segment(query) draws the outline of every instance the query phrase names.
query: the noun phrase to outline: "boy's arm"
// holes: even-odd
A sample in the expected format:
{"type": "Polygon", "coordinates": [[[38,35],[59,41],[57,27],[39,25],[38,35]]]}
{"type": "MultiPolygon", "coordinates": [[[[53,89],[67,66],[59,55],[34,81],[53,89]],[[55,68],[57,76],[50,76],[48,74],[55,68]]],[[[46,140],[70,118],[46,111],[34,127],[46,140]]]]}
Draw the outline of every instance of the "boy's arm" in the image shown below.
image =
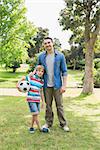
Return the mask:
{"type": "Polygon", "coordinates": [[[44,98],[43,87],[40,92],[41,96],[42,104],[42,109],[44,106],[44,98]]]}

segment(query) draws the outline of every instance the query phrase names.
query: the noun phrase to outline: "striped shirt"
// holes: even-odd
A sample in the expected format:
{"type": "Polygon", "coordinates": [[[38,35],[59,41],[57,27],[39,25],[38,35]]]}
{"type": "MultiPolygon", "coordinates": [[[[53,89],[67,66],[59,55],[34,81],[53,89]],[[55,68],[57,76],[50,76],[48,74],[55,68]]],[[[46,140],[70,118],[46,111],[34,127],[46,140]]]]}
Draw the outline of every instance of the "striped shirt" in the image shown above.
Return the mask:
{"type": "Polygon", "coordinates": [[[34,74],[36,75],[30,76],[32,77],[26,76],[26,80],[30,82],[30,90],[28,92],[27,97],[27,101],[30,102],[38,102],[39,103],[41,98],[40,91],[44,84],[43,80],[39,77],[37,76],[39,75],[34,74]]]}

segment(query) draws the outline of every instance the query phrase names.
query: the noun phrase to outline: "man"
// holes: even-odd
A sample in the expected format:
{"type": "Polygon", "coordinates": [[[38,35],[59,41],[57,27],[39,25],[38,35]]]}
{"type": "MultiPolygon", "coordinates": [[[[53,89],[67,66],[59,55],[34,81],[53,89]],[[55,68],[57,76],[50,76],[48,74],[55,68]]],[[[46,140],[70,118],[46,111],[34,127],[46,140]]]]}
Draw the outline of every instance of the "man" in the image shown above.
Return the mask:
{"type": "Polygon", "coordinates": [[[46,124],[42,127],[52,127],[53,124],[54,114],[52,110],[52,106],[53,98],[54,98],[57,110],[57,115],[59,120],[60,126],[65,131],[69,131],[69,129],[67,125],[67,123],[64,117],[64,114],[62,102],[62,95],[65,91],[66,89],[67,71],[66,63],[64,55],[60,52],[54,49],[53,42],[52,38],[48,37],[46,38],[45,38],[43,43],[44,45],[45,51],[40,54],[38,60],[38,64],[43,65],[45,69],[44,78],[44,93],[46,105],[46,109],[45,116],[46,124]]]}

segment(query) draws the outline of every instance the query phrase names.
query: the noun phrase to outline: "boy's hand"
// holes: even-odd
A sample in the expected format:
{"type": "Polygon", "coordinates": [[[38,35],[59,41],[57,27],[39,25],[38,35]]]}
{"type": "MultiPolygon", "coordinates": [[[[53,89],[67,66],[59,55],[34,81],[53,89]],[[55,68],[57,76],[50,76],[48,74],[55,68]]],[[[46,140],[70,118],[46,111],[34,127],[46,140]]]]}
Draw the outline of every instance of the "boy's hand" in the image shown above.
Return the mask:
{"type": "Polygon", "coordinates": [[[17,88],[20,93],[21,91],[19,87],[18,86],[19,81],[16,85],[16,89],[17,88]]]}
{"type": "Polygon", "coordinates": [[[21,81],[25,80],[25,76],[23,76],[21,80],[17,82],[16,87],[18,90],[19,91],[21,92],[20,88],[18,86],[21,81]]]}
{"type": "Polygon", "coordinates": [[[21,92],[20,88],[18,86],[18,82],[16,85],[16,89],[17,88],[19,92],[21,92]]]}
{"type": "Polygon", "coordinates": [[[43,101],[41,107],[43,110],[44,106],[44,102],[43,101]]]}
{"type": "Polygon", "coordinates": [[[29,73],[29,76],[33,76],[36,72],[36,68],[34,71],[29,73]]]}

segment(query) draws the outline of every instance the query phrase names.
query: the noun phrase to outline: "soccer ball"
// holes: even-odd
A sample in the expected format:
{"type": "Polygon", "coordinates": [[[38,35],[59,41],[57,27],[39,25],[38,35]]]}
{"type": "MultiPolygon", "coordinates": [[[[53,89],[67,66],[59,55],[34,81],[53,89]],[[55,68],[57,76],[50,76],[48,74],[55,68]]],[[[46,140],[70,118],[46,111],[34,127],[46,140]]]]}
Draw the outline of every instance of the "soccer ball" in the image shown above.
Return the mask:
{"type": "Polygon", "coordinates": [[[20,90],[20,91],[25,93],[29,91],[30,87],[30,83],[28,81],[24,80],[22,81],[20,81],[18,85],[18,87],[20,90]]]}

